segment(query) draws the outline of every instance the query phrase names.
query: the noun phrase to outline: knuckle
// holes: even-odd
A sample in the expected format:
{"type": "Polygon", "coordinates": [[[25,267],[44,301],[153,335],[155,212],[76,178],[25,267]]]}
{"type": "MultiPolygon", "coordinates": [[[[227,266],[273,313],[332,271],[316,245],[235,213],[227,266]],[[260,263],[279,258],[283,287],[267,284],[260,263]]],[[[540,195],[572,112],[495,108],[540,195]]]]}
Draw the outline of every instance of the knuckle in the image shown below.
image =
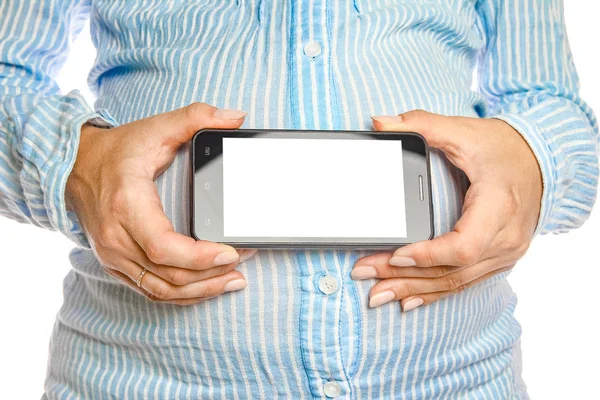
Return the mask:
{"type": "Polygon", "coordinates": [[[163,300],[167,300],[171,298],[172,294],[170,289],[165,285],[158,285],[157,287],[153,289],[152,294],[158,299],[163,300]]]}
{"type": "Polygon", "coordinates": [[[124,190],[119,190],[113,195],[109,201],[109,209],[112,214],[117,215],[121,214],[127,208],[128,200],[128,196],[124,190]]]}
{"type": "Polygon", "coordinates": [[[400,286],[399,291],[396,291],[396,294],[397,298],[402,298],[411,296],[417,293],[415,288],[414,285],[410,279],[406,280],[403,280],[401,285],[400,286]]]}
{"type": "Polygon", "coordinates": [[[456,248],[455,252],[455,256],[457,261],[460,266],[469,266],[474,264],[480,259],[482,252],[478,245],[471,243],[464,243],[456,248]]]}
{"type": "Polygon", "coordinates": [[[403,268],[380,266],[375,267],[376,274],[373,278],[379,279],[398,278],[402,278],[410,276],[404,268],[403,268]]]}
{"type": "Polygon", "coordinates": [[[175,285],[182,286],[192,282],[192,281],[187,271],[179,268],[171,268],[167,274],[167,280],[175,285]]]}
{"type": "Polygon", "coordinates": [[[165,248],[161,240],[157,239],[152,239],[148,244],[146,250],[146,254],[151,261],[157,264],[164,264],[166,260],[165,248]]]}
{"type": "Polygon", "coordinates": [[[207,284],[203,285],[199,285],[199,286],[196,292],[197,296],[194,296],[200,298],[205,298],[212,297],[220,293],[221,289],[215,285],[211,284],[207,284]]]}
{"type": "Polygon", "coordinates": [[[416,109],[404,115],[408,118],[406,118],[409,122],[413,121],[412,122],[416,123],[420,126],[419,133],[424,134],[430,133],[432,130],[432,119],[430,113],[422,109],[416,109]]]}
{"type": "Polygon", "coordinates": [[[428,113],[425,110],[421,109],[415,109],[411,111],[410,111],[403,115],[409,116],[407,117],[411,118],[418,118],[418,119],[427,117],[428,113]]]}
{"type": "Polygon", "coordinates": [[[525,255],[525,254],[529,248],[530,244],[530,240],[524,232],[519,232],[513,236],[510,242],[508,250],[512,253],[518,258],[520,258],[525,255]]]}
{"type": "Polygon", "coordinates": [[[507,190],[503,191],[503,195],[501,195],[500,200],[501,200],[503,209],[506,210],[515,211],[519,209],[522,202],[521,196],[517,190],[513,189],[514,190],[507,190]]]}
{"type": "Polygon", "coordinates": [[[425,266],[435,266],[440,264],[441,262],[440,257],[433,248],[428,248],[423,254],[423,258],[426,262],[425,266]]]}
{"type": "Polygon", "coordinates": [[[437,264],[435,255],[434,250],[431,246],[425,246],[420,248],[415,248],[414,253],[415,251],[415,258],[422,261],[419,263],[425,266],[433,266],[437,264]]]}
{"type": "Polygon", "coordinates": [[[195,102],[190,104],[185,108],[185,113],[188,120],[193,121],[197,120],[199,115],[206,112],[206,106],[208,106],[204,103],[199,102],[195,102]]]}
{"type": "Polygon", "coordinates": [[[451,157],[453,161],[458,163],[462,166],[469,160],[473,159],[473,154],[470,150],[470,148],[465,148],[465,146],[461,144],[455,142],[451,140],[444,141],[444,147],[445,147],[444,151],[451,157]]]}
{"type": "Polygon", "coordinates": [[[186,106],[185,109],[186,117],[191,118],[192,118],[196,115],[197,109],[198,111],[199,106],[198,102],[193,102],[186,106]]]}
{"type": "Polygon", "coordinates": [[[515,252],[516,252],[517,256],[519,259],[525,255],[529,249],[531,243],[528,237],[526,237],[519,242],[515,252]]]}
{"type": "Polygon", "coordinates": [[[435,267],[431,267],[430,272],[431,270],[431,275],[434,277],[442,277],[448,274],[449,270],[449,268],[445,266],[433,266],[435,267]]]}
{"type": "Polygon", "coordinates": [[[118,247],[119,243],[117,229],[113,228],[113,227],[109,225],[101,228],[95,240],[96,244],[102,248],[107,249],[114,249],[118,247]]]}
{"type": "Polygon", "coordinates": [[[459,289],[463,284],[459,278],[458,276],[452,274],[443,278],[443,289],[446,291],[454,291],[459,289]]]}

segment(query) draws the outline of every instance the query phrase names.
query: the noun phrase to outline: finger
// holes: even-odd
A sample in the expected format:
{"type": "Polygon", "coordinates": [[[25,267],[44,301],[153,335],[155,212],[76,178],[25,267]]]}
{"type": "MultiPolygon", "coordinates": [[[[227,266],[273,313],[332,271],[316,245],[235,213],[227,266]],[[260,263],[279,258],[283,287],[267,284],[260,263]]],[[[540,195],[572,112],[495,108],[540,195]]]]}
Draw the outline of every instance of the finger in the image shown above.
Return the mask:
{"type": "Polygon", "coordinates": [[[202,270],[239,262],[239,253],[232,246],[205,241],[197,241],[192,238],[179,233],[175,232],[171,223],[164,213],[160,199],[155,186],[151,181],[144,185],[137,187],[135,199],[128,200],[123,208],[126,212],[121,212],[122,225],[145,252],[149,260],[156,264],[171,266],[187,269],[202,270]]]}
{"type": "Polygon", "coordinates": [[[459,293],[484,281],[489,279],[495,275],[505,272],[513,268],[515,266],[513,265],[507,267],[501,268],[490,272],[462,286],[451,291],[446,291],[421,294],[417,296],[411,296],[401,300],[401,307],[404,312],[407,312],[423,305],[428,305],[451,295],[459,293]]]}
{"type": "Polygon", "coordinates": [[[408,266],[404,267],[399,267],[388,264],[393,253],[381,253],[361,258],[357,261],[351,273],[351,277],[356,280],[360,280],[376,278],[382,279],[393,278],[434,278],[444,276],[466,267],[447,266],[447,265],[427,267],[408,266]]]}
{"type": "Polygon", "coordinates": [[[481,141],[481,135],[477,135],[472,126],[475,119],[466,117],[450,117],[419,110],[414,110],[395,116],[372,116],[374,128],[379,131],[415,132],[423,136],[429,146],[442,150],[451,162],[470,176],[470,172],[473,167],[469,161],[473,154],[477,154],[478,146],[481,141]]]}
{"type": "Polygon", "coordinates": [[[197,131],[207,128],[230,129],[235,129],[241,126],[247,113],[238,110],[226,109],[219,109],[204,103],[196,102],[182,108],[148,118],[148,122],[152,124],[153,129],[150,131],[154,132],[162,138],[164,143],[169,143],[176,147],[178,147],[184,143],[189,142],[197,131]]]}
{"type": "Polygon", "coordinates": [[[167,266],[163,266],[152,263],[147,257],[143,257],[138,264],[162,279],[177,286],[187,285],[192,283],[206,280],[213,277],[222,276],[227,274],[235,269],[238,263],[233,263],[215,267],[204,270],[191,270],[182,268],[167,266]]]}
{"type": "MultiPolygon", "coordinates": [[[[128,234],[125,240],[124,247],[130,250],[125,257],[133,261],[159,277],[175,285],[185,285],[194,282],[205,280],[209,278],[226,274],[233,270],[239,264],[235,262],[203,270],[194,270],[157,264],[151,261],[140,246],[128,234]]],[[[238,252],[241,263],[256,253],[256,250],[240,250],[238,252]]]]}
{"type": "Polygon", "coordinates": [[[419,266],[417,267],[451,266],[463,267],[472,265],[491,256],[488,251],[494,239],[503,227],[503,211],[502,200],[494,192],[493,188],[481,190],[485,194],[480,194],[477,185],[473,185],[469,190],[462,215],[452,231],[427,241],[423,241],[411,244],[396,250],[388,263],[400,267],[419,266]]]}
{"type": "MultiPolygon", "coordinates": [[[[225,275],[235,269],[239,263],[236,262],[218,266],[203,270],[193,270],[156,264],[150,261],[141,249],[138,255],[139,261],[135,260],[137,263],[166,281],[178,286],[185,285],[195,282],[206,280],[210,278],[225,275]]],[[[245,261],[256,253],[256,251],[249,252],[240,252],[240,263],[245,261]]]]}
{"type": "MultiPolygon", "coordinates": [[[[214,277],[203,281],[195,282],[185,285],[177,286],[166,281],[149,271],[144,274],[140,283],[140,287],[153,295],[160,300],[167,300],[201,298],[208,298],[217,296],[227,292],[240,290],[246,287],[247,283],[242,273],[235,270],[221,276],[214,277]]],[[[127,276],[136,284],[143,269],[141,266],[129,260],[121,260],[119,263],[119,270],[127,276]]]]}
{"type": "Polygon", "coordinates": [[[208,298],[177,299],[167,300],[162,300],[153,295],[135,284],[128,276],[119,271],[105,267],[105,271],[110,275],[121,281],[138,293],[142,295],[150,300],[154,302],[175,304],[183,306],[197,304],[204,301],[210,299],[208,298]]]}
{"type": "Polygon", "coordinates": [[[245,278],[239,271],[235,270],[225,275],[213,277],[203,281],[194,282],[186,285],[179,286],[171,284],[158,277],[150,272],[146,273],[141,284],[143,288],[154,295],[159,299],[165,300],[199,298],[211,298],[225,293],[244,289],[247,285],[245,278]]]}
{"type": "Polygon", "coordinates": [[[373,286],[370,292],[370,307],[376,307],[394,300],[399,300],[413,296],[436,292],[453,291],[462,290],[465,285],[489,273],[504,267],[498,260],[492,259],[477,264],[471,267],[437,278],[398,278],[384,279],[373,286]]]}

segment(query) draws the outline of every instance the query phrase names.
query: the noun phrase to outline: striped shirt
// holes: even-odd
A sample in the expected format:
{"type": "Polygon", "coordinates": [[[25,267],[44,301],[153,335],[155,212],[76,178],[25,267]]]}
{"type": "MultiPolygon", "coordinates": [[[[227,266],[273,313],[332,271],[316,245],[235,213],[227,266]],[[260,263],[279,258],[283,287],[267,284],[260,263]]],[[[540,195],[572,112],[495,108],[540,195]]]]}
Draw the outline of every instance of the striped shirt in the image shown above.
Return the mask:
{"type": "MultiPolygon", "coordinates": [[[[353,281],[349,271],[364,251],[262,251],[238,267],[247,276],[248,288],[194,306],[182,307],[150,302],[102,271],[74,215],[65,208],[64,187],[76,155],[81,123],[93,118],[113,126],[201,101],[220,107],[248,110],[245,128],[329,129],[370,130],[370,115],[396,114],[418,108],[446,115],[501,118],[517,129],[531,146],[543,171],[544,191],[537,233],[562,232],[582,225],[595,199],[598,174],[598,131],[595,116],[578,95],[578,81],[566,35],[561,0],[113,0],[1,0],[0,11],[0,215],[64,233],[78,245],[70,254],[72,269],[64,281],[64,303],[58,315],[51,340],[44,399],[169,399],[324,398],[328,395],[346,399],[528,398],[521,378],[519,349],[520,327],[513,314],[516,298],[503,273],[459,294],[403,314],[397,302],[373,309],[367,307],[368,292],[375,280],[353,281]],[[54,79],[67,58],[69,43],[89,18],[97,55],[88,82],[98,99],[92,108],[77,91],[61,94],[54,79]],[[336,279],[340,289],[327,295],[318,284],[325,275],[336,279]]],[[[436,235],[450,231],[459,216],[469,181],[439,151],[433,151],[431,162],[436,235]]],[[[166,213],[178,231],[188,234],[188,151],[184,148],[156,182],[166,213]]]]}

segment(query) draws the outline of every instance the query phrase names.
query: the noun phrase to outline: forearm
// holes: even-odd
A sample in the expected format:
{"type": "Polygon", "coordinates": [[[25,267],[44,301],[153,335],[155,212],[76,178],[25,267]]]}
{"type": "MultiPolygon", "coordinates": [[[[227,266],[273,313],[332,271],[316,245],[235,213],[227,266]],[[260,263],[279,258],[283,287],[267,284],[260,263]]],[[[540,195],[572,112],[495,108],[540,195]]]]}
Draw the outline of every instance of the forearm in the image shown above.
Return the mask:
{"type": "Polygon", "coordinates": [[[9,2],[0,6],[0,26],[10,26],[12,29],[0,29],[0,214],[21,222],[26,222],[45,228],[60,231],[79,244],[86,245],[85,238],[78,227],[76,218],[66,210],[64,199],[65,183],[72,167],[77,153],[80,127],[86,121],[95,118],[114,124],[111,118],[91,109],[77,91],[61,95],[55,78],[67,57],[70,40],[80,31],[89,11],[89,2],[81,0],[39,0],[35,5],[23,7],[22,2],[9,2]]]}
{"type": "Polygon", "coordinates": [[[57,95],[46,97],[25,95],[17,96],[5,96],[0,111],[0,214],[20,222],[27,222],[43,228],[60,231],[80,245],[87,245],[76,218],[65,207],[64,192],[67,179],[76,157],[81,125],[91,119],[96,118],[106,121],[112,120],[107,116],[103,117],[97,112],[91,110],[79,93],[73,92],[65,96],[57,95]]]}
{"type": "Polygon", "coordinates": [[[526,140],[536,156],[542,172],[544,188],[539,221],[537,231],[543,234],[551,232],[558,233],[577,228],[583,224],[589,216],[597,195],[598,175],[598,132],[595,118],[587,106],[581,106],[565,98],[553,96],[539,96],[533,99],[527,99],[512,104],[496,116],[512,125],[526,140]]]}
{"type": "Polygon", "coordinates": [[[568,43],[561,0],[479,0],[477,4],[480,29],[486,41],[479,58],[479,88],[488,101],[488,116],[499,118],[507,122],[519,132],[531,147],[542,171],[544,187],[540,215],[536,232],[563,232],[580,226],[587,218],[595,201],[598,176],[598,127],[596,118],[592,111],[579,95],[579,81],[568,43]]]}

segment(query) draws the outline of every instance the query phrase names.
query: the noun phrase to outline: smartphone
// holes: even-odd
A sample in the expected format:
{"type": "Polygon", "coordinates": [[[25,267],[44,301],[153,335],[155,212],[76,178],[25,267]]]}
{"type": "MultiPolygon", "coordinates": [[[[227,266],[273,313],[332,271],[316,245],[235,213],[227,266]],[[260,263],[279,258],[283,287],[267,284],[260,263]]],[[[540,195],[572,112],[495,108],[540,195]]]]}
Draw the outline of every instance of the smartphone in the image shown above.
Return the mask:
{"type": "Polygon", "coordinates": [[[191,234],[195,239],[224,243],[240,248],[342,248],[389,249],[434,237],[428,147],[423,137],[416,133],[406,132],[257,130],[201,130],[193,137],[191,148],[191,234]]]}

